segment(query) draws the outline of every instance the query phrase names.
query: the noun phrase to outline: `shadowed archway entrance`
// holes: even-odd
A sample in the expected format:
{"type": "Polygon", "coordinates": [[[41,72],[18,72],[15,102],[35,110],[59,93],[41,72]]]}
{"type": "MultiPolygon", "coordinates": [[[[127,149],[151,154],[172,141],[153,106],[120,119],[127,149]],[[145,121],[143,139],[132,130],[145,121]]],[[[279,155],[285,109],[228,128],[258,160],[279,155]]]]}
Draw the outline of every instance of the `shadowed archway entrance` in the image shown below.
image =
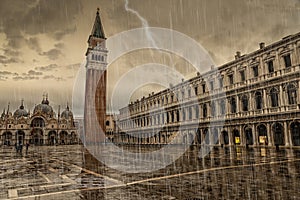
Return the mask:
{"type": "Polygon", "coordinates": [[[224,130],[225,131],[222,131],[223,140],[225,145],[228,145],[229,143],[229,137],[228,132],[224,130]]]}
{"type": "Polygon", "coordinates": [[[240,134],[238,130],[236,129],[234,129],[233,132],[234,144],[240,144],[241,142],[240,134]]]}
{"type": "Polygon", "coordinates": [[[268,144],[267,129],[265,125],[264,124],[260,124],[257,128],[258,136],[258,143],[261,145],[266,145],[268,144]]]}
{"type": "Polygon", "coordinates": [[[273,123],[272,129],[274,137],[274,144],[277,145],[284,145],[284,129],[281,123],[275,123],[274,125],[273,123]]]}
{"type": "Polygon", "coordinates": [[[292,139],[292,142],[294,146],[300,146],[300,123],[298,122],[294,122],[292,123],[291,123],[290,127],[292,139]]]}
{"type": "Polygon", "coordinates": [[[251,145],[253,145],[254,142],[253,137],[252,129],[249,127],[245,127],[244,130],[246,138],[246,144],[251,145]]]}

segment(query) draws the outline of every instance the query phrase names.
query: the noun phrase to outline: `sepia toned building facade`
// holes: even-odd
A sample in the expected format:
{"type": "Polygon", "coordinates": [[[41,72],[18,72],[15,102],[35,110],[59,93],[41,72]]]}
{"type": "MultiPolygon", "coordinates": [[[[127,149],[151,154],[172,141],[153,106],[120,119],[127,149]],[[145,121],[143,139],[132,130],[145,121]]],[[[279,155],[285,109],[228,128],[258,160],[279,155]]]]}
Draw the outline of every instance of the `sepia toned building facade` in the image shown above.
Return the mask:
{"type": "Polygon", "coordinates": [[[7,108],[7,111],[4,110],[1,116],[0,121],[0,145],[14,145],[15,143],[24,145],[28,142],[29,144],[42,145],[70,144],[75,144],[79,143],[77,129],[74,121],[73,114],[68,105],[66,107],[61,114],[59,108],[57,115],[54,111],[47,98],[44,97],[41,103],[35,106],[33,112],[27,111],[24,106],[22,102],[19,108],[12,113],[7,108]]]}
{"type": "Polygon", "coordinates": [[[186,143],[214,145],[263,145],[272,146],[276,145],[289,146],[300,146],[300,97],[299,92],[300,70],[300,32],[286,37],[279,41],[267,46],[263,43],[259,43],[259,50],[243,56],[239,51],[235,56],[235,60],[218,67],[211,67],[210,71],[188,80],[157,93],[153,93],[134,102],[130,103],[127,107],[120,109],[120,114],[116,123],[118,128],[114,136],[114,142],[119,143],[163,144],[169,142],[178,134],[182,134],[182,140],[178,143],[186,143]]]}

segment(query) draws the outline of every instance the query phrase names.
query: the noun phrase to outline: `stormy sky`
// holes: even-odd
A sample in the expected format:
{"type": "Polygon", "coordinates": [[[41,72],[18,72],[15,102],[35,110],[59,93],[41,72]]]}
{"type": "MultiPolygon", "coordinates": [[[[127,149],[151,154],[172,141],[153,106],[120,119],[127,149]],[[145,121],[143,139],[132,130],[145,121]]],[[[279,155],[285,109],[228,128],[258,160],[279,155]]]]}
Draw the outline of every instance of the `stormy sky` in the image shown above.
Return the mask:
{"type": "MultiPolygon", "coordinates": [[[[60,105],[65,106],[67,102],[71,102],[74,81],[78,70],[85,57],[87,42],[95,17],[96,8],[99,7],[106,37],[111,37],[123,31],[142,27],[142,23],[135,13],[125,11],[125,0],[18,0],[14,1],[8,0],[0,0],[0,109],[6,108],[9,101],[13,110],[19,105],[22,98],[24,99],[25,107],[32,110],[34,105],[40,103],[43,93],[48,93],[51,105],[56,109],[60,105]]],[[[240,51],[244,54],[256,50],[260,42],[265,42],[266,45],[279,40],[283,37],[300,31],[300,0],[200,0],[129,0],[128,6],[139,13],[147,21],[149,26],[166,28],[178,31],[194,39],[206,49],[215,63],[220,65],[232,60],[236,51],[240,51]]],[[[151,62],[155,62],[166,65],[176,62],[178,70],[189,68],[188,63],[174,55],[167,55],[143,49],[141,52],[133,52],[125,55],[110,65],[108,76],[109,90],[123,74],[135,66],[151,62]]],[[[156,84],[145,86],[146,90],[162,89],[156,84]]],[[[135,93],[138,97],[139,91],[135,93]]]]}

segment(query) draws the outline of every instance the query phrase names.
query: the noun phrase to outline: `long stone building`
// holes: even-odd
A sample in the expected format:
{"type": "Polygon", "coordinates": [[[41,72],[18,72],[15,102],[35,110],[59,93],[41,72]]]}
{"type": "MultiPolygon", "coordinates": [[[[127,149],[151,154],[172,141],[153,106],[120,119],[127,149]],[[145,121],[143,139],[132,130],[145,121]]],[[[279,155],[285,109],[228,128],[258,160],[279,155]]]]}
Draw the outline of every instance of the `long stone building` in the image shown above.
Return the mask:
{"type": "Polygon", "coordinates": [[[61,113],[59,109],[57,115],[54,111],[47,97],[44,97],[41,103],[36,105],[34,108],[33,113],[30,113],[30,111],[26,110],[23,104],[23,99],[19,108],[12,113],[9,108],[6,111],[4,110],[1,116],[0,121],[0,146],[3,145],[26,144],[27,142],[31,144],[40,145],[72,144],[79,143],[77,128],[74,121],[73,114],[68,105],[66,107],[61,113]]]}
{"type": "Polygon", "coordinates": [[[182,140],[178,143],[188,143],[214,145],[269,145],[300,146],[300,97],[299,93],[300,61],[300,33],[285,37],[279,41],[267,46],[263,43],[259,43],[259,49],[247,55],[242,55],[239,51],[235,56],[235,60],[218,67],[212,67],[210,71],[185,81],[177,85],[159,92],[155,93],[131,103],[127,107],[120,109],[120,114],[116,123],[118,127],[114,135],[114,143],[131,143],[154,144],[171,142],[176,135],[183,134],[182,140]]]}

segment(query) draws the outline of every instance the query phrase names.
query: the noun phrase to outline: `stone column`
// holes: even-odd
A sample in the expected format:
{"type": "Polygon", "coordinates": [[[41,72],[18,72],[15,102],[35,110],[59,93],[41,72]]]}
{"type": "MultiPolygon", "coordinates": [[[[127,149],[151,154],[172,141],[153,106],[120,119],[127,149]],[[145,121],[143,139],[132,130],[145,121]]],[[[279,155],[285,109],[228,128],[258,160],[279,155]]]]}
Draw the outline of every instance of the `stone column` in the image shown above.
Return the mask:
{"type": "Polygon", "coordinates": [[[285,140],[285,146],[291,146],[292,144],[290,138],[291,138],[290,135],[290,131],[288,127],[288,122],[286,121],[283,122],[284,126],[284,130],[285,138],[284,136],[285,140]]]}
{"type": "Polygon", "coordinates": [[[267,125],[267,132],[268,142],[268,146],[273,146],[274,142],[274,140],[273,133],[271,129],[271,125],[269,122],[267,125]]]}
{"type": "Polygon", "coordinates": [[[253,143],[256,147],[258,145],[258,141],[257,132],[254,124],[251,125],[251,126],[253,138],[253,143]]]}
{"type": "Polygon", "coordinates": [[[268,106],[268,101],[267,96],[265,88],[263,91],[263,109],[266,109],[268,106]]]}
{"type": "Polygon", "coordinates": [[[240,105],[241,105],[239,96],[237,94],[236,99],[236,109],[237,113],[239,113],[241,109],[240,110],[240,105]]]}
{"type": "Polygon", "coordinates": [[[240,141],[241,139],[240,145],[246,145],[246,141],[245,143],[246,140],[245,135],[243,131],[242,125],[239,125],[238,130],[240,134],[240,141]]]}
{"type": "MultiPolygon", "coordinates": [[[[297,96],[297,104],[300,104],[300,92],[299,94],[300,90],[299,92],[300,79],[296,85],[297,85],[296,89],[297,88],[296,92],[297,96]]],[[[300,59],[300,58],[299,57],[299,59],[300,59]]]]}
{"type": "Polygon", "coordinates": [[[233,139],[232,131],[230,127],[227,127],[226,130],[228,134],[229,140],[229,145],[233,145],[234,144],[233,139]]]}
{"type": "Polygon", "coordinates": [[[281,84],[279,87],[279,98],[280,100],[279,105],[280,107],[284,107],[286,103],[285,102],[284,94],[283,89],[281,84]]]}

